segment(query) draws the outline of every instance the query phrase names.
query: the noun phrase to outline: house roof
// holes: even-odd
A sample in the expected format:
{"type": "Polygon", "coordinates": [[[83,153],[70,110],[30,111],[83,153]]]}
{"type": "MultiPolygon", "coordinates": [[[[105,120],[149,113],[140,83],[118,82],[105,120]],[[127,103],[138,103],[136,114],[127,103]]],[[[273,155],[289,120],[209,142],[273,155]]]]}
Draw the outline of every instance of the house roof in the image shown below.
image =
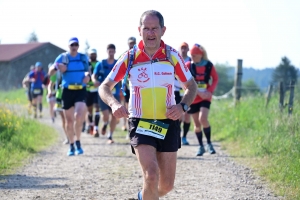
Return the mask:
{"type": "Polygon", "coordinates": [[[0,62],[6,61],[10,61],[15,59],[22,55],[27,53],[48,43],[42,43],[36,42],[34,43],[16,44],[0,44],[0,62]]]}

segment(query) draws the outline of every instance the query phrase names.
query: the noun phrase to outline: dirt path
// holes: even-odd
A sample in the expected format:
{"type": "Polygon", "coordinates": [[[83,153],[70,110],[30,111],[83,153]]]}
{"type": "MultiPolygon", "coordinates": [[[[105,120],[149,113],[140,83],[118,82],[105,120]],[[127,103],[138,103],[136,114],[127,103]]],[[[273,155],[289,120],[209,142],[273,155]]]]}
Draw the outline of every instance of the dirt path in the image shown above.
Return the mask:
{"type": "MultiPolygon", "coordinates": [[[[116,143],[112,145],[106,144],[106,140],[103,136],[96,139],[84,133],[82,137],[82,145],[85,152],[82,156],[66,157],[68,146],[61,143],[63,139],[62,133],[59,141],[56,145],[41,153],[34,158],[14,175],[6,177],[0,181],[0,200],[13,199],[48,199],[46,200],[67,199],[86,200],[91,199],[108,200],[113,199],[120,200],[136,199],[137,193],[141,188],[142,184],[141,173],[137,162],[128,145],[123,132],[120,131],[115,134],[116,143]]],[[[164,198],[170,200],[179,199],[183,200],[214,199],[261,199],[276,200],[281,198],[275,196],[269,191],[258,177],[254,176],[250,169],[241,166],[232,161],[228,155],[221,150],[218,143],[215,144],[217,155],[211,155],[206,154],[202,157],[194,157],[198,145],[194,136],[191,132],[188,139],[192,145],[182,147],[178,154],[177,174],[174,190],[164,198]]],[[[58,121],[54,125],[61,134],[62,132],[58,121]]],[[[43,119],[42,122],[52,125],[49,119],[43,119]]]]}

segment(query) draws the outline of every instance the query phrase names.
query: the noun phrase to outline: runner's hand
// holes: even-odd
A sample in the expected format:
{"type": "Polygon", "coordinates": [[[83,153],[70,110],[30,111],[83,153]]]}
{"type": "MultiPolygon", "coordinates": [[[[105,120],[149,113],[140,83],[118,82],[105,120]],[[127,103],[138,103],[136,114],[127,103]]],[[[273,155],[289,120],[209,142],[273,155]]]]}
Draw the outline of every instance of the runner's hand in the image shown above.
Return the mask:
{"type": "Polygon", "coordinates": [[[210,99],[212,95],[212,93],[208,91],[199,91],[198,89],[197,94],[203,99],[210,99]]]}
{"type": "Polygon", "coordinates": [[[180,119],[184,111],[183,110],[181,105],[179,104],[175,104],[177,105],[167,106],[167,108],[166,117],[173,120],[177,120],[180,119]]]}
{"type": "Polygon", "coordinates": [[[36,82],[36,79],[34,78],[30,78],[30,82],[36,82]]]}
{"type": "Polygon", "coordinates": [[[129,117],[129,113],[127,109],[124,107],[126,106],[124,106],[119,103],[120,104],[115,104],[111,106],[112,112],[112,113],[117,119],[120,118],[124,117],[127,118],[129,117]]]}
{"type": "Polygon", "coordinates": [[[58,63],[57,68],[59,71],[63,73],[67,70],[67,66],[61,63],[58,63]]]}
{"type": "Polygon", "coordinates": [[[100,82],[99,81],[95,81],[97,82],[94,82],[94,87],[99,87],[100,86],[100,82]]]}
{"type": "Polygon", "coordinates": [[[83,80],[83,83],[87,84],[90,80],[90,77],[89,76],[85,76],[83,80]]]}

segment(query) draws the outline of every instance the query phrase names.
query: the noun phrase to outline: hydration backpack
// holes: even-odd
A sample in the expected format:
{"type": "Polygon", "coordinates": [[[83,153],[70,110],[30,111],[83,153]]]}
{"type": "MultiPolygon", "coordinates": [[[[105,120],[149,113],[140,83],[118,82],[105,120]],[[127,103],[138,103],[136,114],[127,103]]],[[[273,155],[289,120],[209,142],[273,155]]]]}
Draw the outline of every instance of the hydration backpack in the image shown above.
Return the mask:
{"type": "Polygon", "coordinates": [[[67,67],[70,62],[82,61],[81,62],[83,63],[84,67],[84,69],[74,70],[68,70],[68,69],[63,73],[70,72],[85,72],[89,71],[89,63],[87,59],[85,54],[79,53],[78,53],[80,56],[80,60],[72,60],[70,61],[68,57],[68,52],[66,52],[62,54],[62,63],[66,65],[67,67]]]}
{"type": "MultiPolygon", "coordinates": [[[[206,84],[209,83],[211,71],[212,69],[212,65],[213,67],[212,63],[208,61],[205,66],[204,79],[204,81],[206,84]]],[[[196,81],[196,76],[198,75],[196,69],[196,65],[195,63],[191,63],[190,71],[193,76],[195,79],[196,81]]]]}

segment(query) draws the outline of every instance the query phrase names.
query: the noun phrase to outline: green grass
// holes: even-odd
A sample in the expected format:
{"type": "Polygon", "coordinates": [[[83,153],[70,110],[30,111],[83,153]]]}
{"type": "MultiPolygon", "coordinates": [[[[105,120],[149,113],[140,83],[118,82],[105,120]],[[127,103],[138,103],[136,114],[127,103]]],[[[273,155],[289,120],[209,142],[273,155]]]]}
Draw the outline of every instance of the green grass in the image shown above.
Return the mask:
{"type": "MultiPolygon", "coordinates": [[[[0,102],[7,104],[17,104],[26,105],[28,104],[27,95],[25,91],[25,89],[14,89],[16,90],[4,91],[0,91],[0,102]]],[[[46,91],[44,88],[43,105],[45,106],[49,105],[48,104],[46,100],[46,91]]]]}
{"type": "MultiPolygon", "coordinates": [[[[57,135],[56,131],[52,128],[42,124],[34,120],[25,117],[12,111],[12,106],[5,105],[7,106],[0,105],[0,170],[0,175],[3,175],[13,173],[17,166],[21,166],[27,158],[43,149],[56,141],[57,135]]],[[[20,113],[19,109],[17,113],[20,113]]]]}
{"type": "Polygon", "coordinates": [[[300,117],[300,113],[299,98],[295,97],[293,116],[287,116],[287,108],[281,113],[278,107],[278,97],[274,95],[267,109],[265,107],[265,97],[260,97],[248,97],[241,100],[240,104],[236,107],[233,106],[233,100],[228,100],[214,101],[211,111],[209,120],[212,125],[214,138],[223,142],[224,145],[231,155],[241,158],[241,161],[245,162],[254,168],[258,170],[259,174],[267,179],[277,194],[288,197],[286,199],[300,199],[300,117]]]}

